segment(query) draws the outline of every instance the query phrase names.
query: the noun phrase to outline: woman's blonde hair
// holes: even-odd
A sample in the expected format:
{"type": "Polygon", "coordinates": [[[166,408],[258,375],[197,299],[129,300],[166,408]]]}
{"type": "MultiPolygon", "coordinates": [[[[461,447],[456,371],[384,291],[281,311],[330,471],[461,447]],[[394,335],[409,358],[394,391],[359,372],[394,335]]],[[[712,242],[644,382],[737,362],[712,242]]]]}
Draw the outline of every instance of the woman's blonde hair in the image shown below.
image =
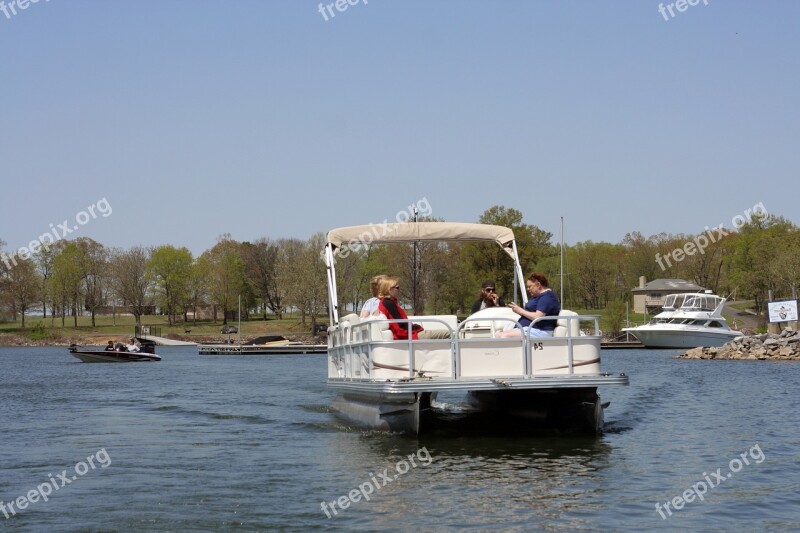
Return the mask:
{"type": "Polygon", "coordinates": [[[400,278],[385,276],[379,283],[378,298],[384,298],[390,296],[389,290],[398,284],[400,278]]]}
{"type": "Polygon", "coordinates": [[[378,296],[380,282],[387,276],[383,274],[379,274],[372,277],[370,284],[371,291],[373,298],[378,296]]]}

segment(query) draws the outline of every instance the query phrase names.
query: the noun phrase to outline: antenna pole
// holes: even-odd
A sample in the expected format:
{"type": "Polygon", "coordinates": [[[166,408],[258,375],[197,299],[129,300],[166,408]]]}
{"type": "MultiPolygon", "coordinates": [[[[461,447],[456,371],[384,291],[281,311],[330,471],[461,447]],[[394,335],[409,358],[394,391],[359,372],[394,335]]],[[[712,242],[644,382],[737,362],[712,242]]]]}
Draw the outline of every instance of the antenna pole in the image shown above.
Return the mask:
{"type": "Polygon", "coordinates": [[[560,248],[560,300],[562,307],[565,305],[564,300],[564,234],[564,218],[565,217],[561,216],[561,222],[560,235],[561,239],[560,248]]]}

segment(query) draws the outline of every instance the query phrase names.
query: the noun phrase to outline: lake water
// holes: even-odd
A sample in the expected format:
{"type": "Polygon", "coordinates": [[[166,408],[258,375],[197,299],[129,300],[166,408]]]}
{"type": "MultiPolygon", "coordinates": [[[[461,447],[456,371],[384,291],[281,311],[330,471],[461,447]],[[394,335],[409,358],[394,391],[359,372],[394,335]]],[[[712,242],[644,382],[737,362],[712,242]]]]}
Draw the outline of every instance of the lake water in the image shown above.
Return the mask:
{"type": "Polygon", "coordinates": [[[749,531],[800,530],[800,363],[689,361],[672,359],[675,351],[603,350],[604,370],[630,374],[631,386],[600,389],[604,401],[612,401],[606,412],[607,432],[599,437],[549,435],[537,437],[406,437],[351,428],[330,413],[324,356],[198,356],[194,348],[160,348],[163,362],[120,365],[84,364],[71,357],[65,348],[0,348],[0,497],[10,518],[0,513],[0,531],[156,531],[377,530],[646,531],[666,529],[749,531]],[[326,515],[320,504],[341,499],[347,506],[326,515]],[[34,493],[19,510],[18,498],[34,493]],[[686,501],[671,502],[688,490],[686,501]]]}

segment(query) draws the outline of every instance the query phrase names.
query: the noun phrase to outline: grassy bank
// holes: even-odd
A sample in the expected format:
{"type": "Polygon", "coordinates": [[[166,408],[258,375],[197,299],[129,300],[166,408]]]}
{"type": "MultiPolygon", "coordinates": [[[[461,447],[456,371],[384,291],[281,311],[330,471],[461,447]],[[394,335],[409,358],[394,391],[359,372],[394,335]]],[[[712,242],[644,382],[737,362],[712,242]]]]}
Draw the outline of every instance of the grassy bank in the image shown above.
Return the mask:
{"type": "MultiPolygon", "coordinates": [[[[11,322],[0,322],[0,345],[67,345],[73,342],[80,344],[102,344],[111,339],[127,337],[134,333],[135,319],[131,316],[119,315],[115,318],[111,316],[97,316],[93,327],[89,316],[78,317],[77,327],[73,326],[73,317],[67,317],[63,328],[59,317],[53,322],[50,318],[26,317],[26,327],[22,328],[21,321],[11,322]]],[[[204,342],[227,339],[227,335],[221,334],[222,322],[203,321],[180,323],[170,327],[165,316],[157,315],[147,315],[142,317],[141,324],[153,328],[160,328],[161,336],[195,342],[204,342]]],[[[303,325],[299,317],[285,315],[281,320],[270,317],[265,321],[261,318],[241,322],[241,334],[243,338],[252,338],[265,335],[276,335],[310,337],[311,324],[309,318],[303,325]]],[[[327,317],[319,317],[318,322],[327,323],[327,317]]],[[[236,321],[229,321],[229,325],[237,325],[236,321]]]]}

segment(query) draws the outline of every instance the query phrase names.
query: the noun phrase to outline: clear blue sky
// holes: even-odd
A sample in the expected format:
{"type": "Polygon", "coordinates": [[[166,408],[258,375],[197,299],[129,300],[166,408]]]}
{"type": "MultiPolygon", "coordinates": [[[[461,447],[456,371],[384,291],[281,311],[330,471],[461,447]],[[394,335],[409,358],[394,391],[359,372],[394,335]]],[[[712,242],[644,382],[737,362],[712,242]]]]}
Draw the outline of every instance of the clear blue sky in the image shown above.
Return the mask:
{"type": "Polygon", "coordinates": [[[14,250],[61,223],[105,197],[113,214],[89,221],[70,236],[89,236],[109,246],[176,244],[200,254],[226,232],[239,240],[308,236],[335,227],[393,219],[399,211],[425,196],[435,216],[451,221],[475,221],[485,209],[497,204],[522,210],[526,221],[558,235],[559,217],[565,216],[567,243],[585,240],[619,242],[628,231],[698,233],[731,219],[761,201],[770,212],[800,222],[797,197],[800,162],[800,2],[708,0],[664,20],[655,1],[361,1],[325,22],[316,1],[176,0],[133,2],[90,0],[41,0],[8,18],[0,11],[0,237],[14,250]]]}

